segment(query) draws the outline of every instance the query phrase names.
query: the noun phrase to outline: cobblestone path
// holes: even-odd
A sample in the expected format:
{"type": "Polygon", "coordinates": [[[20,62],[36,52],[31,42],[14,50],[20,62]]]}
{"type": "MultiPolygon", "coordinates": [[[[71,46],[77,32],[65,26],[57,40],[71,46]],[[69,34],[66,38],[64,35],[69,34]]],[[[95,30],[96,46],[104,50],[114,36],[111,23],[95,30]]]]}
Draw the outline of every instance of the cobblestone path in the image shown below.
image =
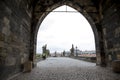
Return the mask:
{"type": "Polygon", "coordinates": [[[96,64],[94,63],[87,62],[74,59],[62,57],[50,57],[52,58],[47,58],[47,59],[38,63],[36,68],[33,69],[32,72],[28,73],[24,73],[10,80],[120,80],[120,74],[116,73],[113,73],[111,69],[104,68],[102,67],[96,66],[96,64]]]}

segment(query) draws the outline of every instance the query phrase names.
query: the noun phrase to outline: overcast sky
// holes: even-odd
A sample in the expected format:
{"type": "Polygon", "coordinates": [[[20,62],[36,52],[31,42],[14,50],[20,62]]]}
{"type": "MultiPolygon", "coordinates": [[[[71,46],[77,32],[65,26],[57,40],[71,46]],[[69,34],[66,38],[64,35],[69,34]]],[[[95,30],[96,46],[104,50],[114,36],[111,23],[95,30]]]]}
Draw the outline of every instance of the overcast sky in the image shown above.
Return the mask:
{"type": "MultiPolygon", "coordinates": [[[[74,45],[74,47],[78,46],[78,49],[83,50],[95,50],[95,44],[93,32],[91,27],[87,20],[82,16],[82,14],[74,12],[70,13],[71,12],[51,12],[43,21],[41,25],[40,26],[38,33],[37,40],[37,53],[41,53],[42,51],[42,46],[46,44],[47,44],[47,48],[51,51],[49,52],[53,52],[57,51],[58,52],[62,52],[63,50],[68,51],[69,51],[72,46],[73,43],[74,45]]],[[[63,7],[60,7],[54,10],[55,11],[64,11],[66,10],[66,6],[61,6],[63,7]]],[[[70,7],[67,7],[67,10],[70,11],[77,11],[70,7]]]]}

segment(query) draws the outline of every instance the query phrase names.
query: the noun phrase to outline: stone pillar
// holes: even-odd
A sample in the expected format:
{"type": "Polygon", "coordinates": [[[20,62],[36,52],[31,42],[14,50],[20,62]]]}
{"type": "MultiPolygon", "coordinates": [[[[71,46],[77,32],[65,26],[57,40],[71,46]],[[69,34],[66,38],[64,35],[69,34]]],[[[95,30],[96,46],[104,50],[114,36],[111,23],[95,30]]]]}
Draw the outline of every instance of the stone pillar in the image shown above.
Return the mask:
{"type": "Polygon", "coordinates": [[[100,63],[98,65],[102,66],[103,67],[107,66],[106,65],[106,57],[105,50],[104,41],[104,37],[102,29],[102,26],[99,24],[96,25],[97,27],[99,39],[99,50],[97,54],[97,63],[100,63]]]}

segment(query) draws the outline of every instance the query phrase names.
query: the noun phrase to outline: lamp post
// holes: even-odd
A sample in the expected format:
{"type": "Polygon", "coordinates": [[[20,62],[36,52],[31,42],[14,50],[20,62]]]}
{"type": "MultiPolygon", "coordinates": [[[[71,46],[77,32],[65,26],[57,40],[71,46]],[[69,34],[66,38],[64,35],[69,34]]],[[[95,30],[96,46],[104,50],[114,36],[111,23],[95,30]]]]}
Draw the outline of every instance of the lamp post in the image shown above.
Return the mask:
{"type": "Polygon", "coordinates": [[[77,51],[77,45],[76,48],[76,58],[78,56],[77,51]]]}

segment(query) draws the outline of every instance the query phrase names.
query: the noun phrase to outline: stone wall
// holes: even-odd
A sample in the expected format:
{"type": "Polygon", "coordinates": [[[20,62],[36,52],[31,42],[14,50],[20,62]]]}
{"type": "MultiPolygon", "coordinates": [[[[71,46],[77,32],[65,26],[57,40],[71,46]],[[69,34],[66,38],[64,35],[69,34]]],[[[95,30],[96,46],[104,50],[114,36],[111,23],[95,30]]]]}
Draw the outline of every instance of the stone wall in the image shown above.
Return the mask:
{"type": "Polygon", "coordinates": [[[114,60],[118,60],[119,59],[120,61],[120,6],[115,4],[111,4],[109,8],[105,8],[108,10],[104,10],[104,14],[103,12],[104,16],[102,17],[104,17],[102,22],[103,32],[104,36],[103,34],[104,38],[104,45],[106,46],[104,46],[106,54],[106,59],[108,66],[111,66],[111,62],[114,60]]]}
{"type": "Polygon", "coordinates": [[[30,35],[31,19],[31,11],[28,5],[29,2],[26,0],[0,0],[0,80],[7,80],[5,79],[13,75],[18,73],[18,72],[22,71],[22,64],[29,59],[30,43],[30,35]]]}

